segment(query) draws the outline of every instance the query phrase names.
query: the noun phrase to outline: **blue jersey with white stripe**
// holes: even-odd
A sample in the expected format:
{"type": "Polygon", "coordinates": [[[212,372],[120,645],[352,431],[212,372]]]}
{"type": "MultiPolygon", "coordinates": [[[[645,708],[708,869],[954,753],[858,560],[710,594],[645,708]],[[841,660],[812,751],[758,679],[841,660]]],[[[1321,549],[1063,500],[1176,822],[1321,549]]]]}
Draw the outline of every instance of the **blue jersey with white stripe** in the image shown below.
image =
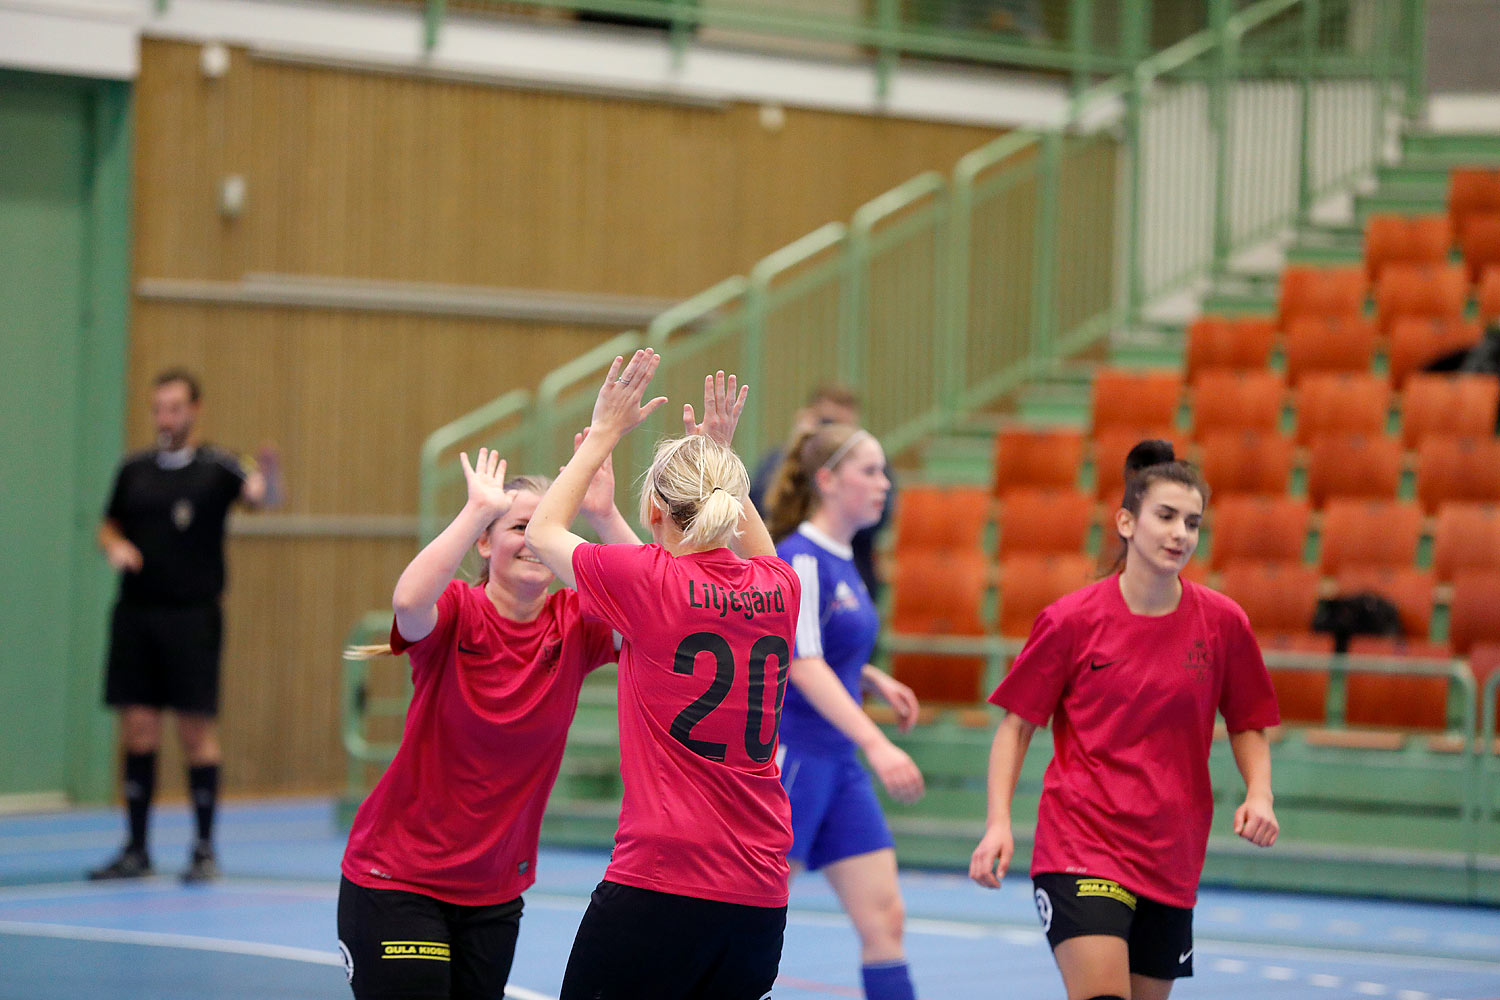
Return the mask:
{"type": "MultiPolygon", "coordinates": [[[[861,700],[861,674],[873,651],[879,627],[878,613],[854,563],[852,550],[806,522],[778,545],[777,555],[792,565],[801,582],[802,591],[794,657],[824,658],[858,704],[861,700]]],[[[783,744],[802,750],[853,752],[854,744],[818,712],[792,684],[786,691],[780,733],[783,744]]]]}

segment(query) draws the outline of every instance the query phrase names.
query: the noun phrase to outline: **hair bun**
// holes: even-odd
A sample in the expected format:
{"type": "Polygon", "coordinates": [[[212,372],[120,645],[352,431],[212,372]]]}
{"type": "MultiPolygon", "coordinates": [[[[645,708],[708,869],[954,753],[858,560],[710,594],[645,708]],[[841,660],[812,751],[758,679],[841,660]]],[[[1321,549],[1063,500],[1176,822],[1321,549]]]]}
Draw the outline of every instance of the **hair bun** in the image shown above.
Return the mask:
{"type": "Polygon", "coordinates": [[[1169,463],[1175,460],[1174,448],[1170,442],[1158,439],[1142,440],[1131,449],[1125,460],[1125,474],[1127,478],[1136,472],[1154,465],[1169,463]]]}

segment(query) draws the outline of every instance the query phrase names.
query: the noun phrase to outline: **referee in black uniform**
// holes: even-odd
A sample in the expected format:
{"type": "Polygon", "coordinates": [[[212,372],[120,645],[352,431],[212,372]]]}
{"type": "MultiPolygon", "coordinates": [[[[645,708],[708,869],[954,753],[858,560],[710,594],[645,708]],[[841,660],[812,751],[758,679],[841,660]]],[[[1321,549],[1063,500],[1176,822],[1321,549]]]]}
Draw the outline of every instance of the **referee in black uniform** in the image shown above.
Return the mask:
{"type": "Polygon", "coordinates": [[[247,470],[232,454],[196,441],[195,426],[200,410],[200,387],[192,373],[175,368],[156,377],[152,399],[157,446],[128,457],[121,466],[97,538],[111,566],[121,573],[119,596],[113,612],[104,701],[119,713],[124,753],[124,794],[130,839],[116,857],[88,874],[93,879],[130,878],[152,874],[147,837],[164,709],[173,709],[188,766],[188,785],[195,813],[197,835],[183,879],[190,882],[209,880],[217,874],[212,834],[221,760],[216,721],[222,627],[220,601],[225,579],[224,541],[226,516],[236,500],[255,506],[267,500],[267,478],[259,470],[247,470]]]}

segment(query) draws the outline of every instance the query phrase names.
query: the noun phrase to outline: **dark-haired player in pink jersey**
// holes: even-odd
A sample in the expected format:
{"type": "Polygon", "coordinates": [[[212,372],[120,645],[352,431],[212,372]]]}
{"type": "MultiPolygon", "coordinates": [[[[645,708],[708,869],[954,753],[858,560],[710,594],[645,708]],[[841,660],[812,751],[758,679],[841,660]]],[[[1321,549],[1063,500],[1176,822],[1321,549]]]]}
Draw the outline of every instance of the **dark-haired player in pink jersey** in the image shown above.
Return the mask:
{"type": "Polygon", "coordinates": [[[1114,522],[1124,544],[1118,572],[1061,599],[1040,613],[1025,647],[990,700],[1007,710],[990,751],[988,827],[971,859],[970,876],[981,885],[997,888],[1014,854],[1010,809],[1024,755],[1035,729],[1051,720],[1055,752],[1044,779],[1031,868],[1038,911],[1070,1000],[1166,1000],[1175,979],[1192,974],[1192,914],[1213,814],[1208,759],[1216,714],[1222,714],[1247,792],[1233,819],[1235,832],[1260,847],[1271,846],[1279,832],[1272,805],[1267,728],[1280,722],[1272,685],[1245,614],[1232,600],[1179,577],[1196,546],[1208,488],[1193,465],[1176,460],[1169,443],[1149,440],[1136,446],[1127,459],[1125,495],[1114,522]]]}
{"type": "MultiPolygon", "coordinates": [[[[514,953],[522,907],[521,893],[534,883],[541,818],[557,773],[585,674],[616,657],[610,628],[582,618],[578,593],[565,589],[549,594],[554,575],[523,545],[526,525],[549,483],[543,476],[507,478],[499,455],[482,448],[473,467],[461,456],[469,498],[456,519],[412,560],[395,585],[390,646],[357,649],[361,655],[409,652],[414,690],[397,756],[356,814],[341,867],[337,933],[355,998],[489,1000],[503,995],[514,953]],[[476,545],[487,571],[475,584],[452,579],[466,553],[476,545]]],[[[638,546],[638,540],[613,504],[613,472],[606,463],[593,477],[583,511],[602,539],[638,546]]]]}
{"type": "Polygon", "coordinates": [[[567,530],[590,477],[620,439],[666,401],[662,397],[639,405],[660,358],[644,349],[625,364],[617,357],[596,400],[589,434],[534,513],[526,540],[561,579],[578,587],[583,614],[620,632],[619,721],[624,798],[613,856],[579,927],[562,985],[560,1000],[765,1000],[777,975],[786,916],[790,811],[774,757],[800,599],[799,580],[790,566],[776,558],[769,534],[747,498],[749,481],[744,465],[728,446],[747,392],[721,373],[706,380],[704,424],[695,424],[691,407],[684,408],[688,436],[663,441],[643,482],[641,512],[655,543],[639,547],[590,545],[567,530]]]}

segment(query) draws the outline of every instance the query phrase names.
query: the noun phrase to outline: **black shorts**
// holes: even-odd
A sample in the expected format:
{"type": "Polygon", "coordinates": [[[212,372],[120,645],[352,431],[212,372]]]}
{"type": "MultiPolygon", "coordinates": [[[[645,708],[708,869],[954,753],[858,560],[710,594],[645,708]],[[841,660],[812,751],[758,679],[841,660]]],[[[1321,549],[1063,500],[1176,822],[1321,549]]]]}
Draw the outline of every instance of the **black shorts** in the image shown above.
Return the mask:
{"type": "Polygon", "coordinates": [[[105,703],[112,706],[141,705],[216,716],[218,712],[222,614],[218,603],[181,606],[138,605],[121,602],[114,607],[105,686],[105,703]]]}
{"type": "Polygon", "coordinates": [[[603,881],[596,887],[578,930],[562,984],[559,1000],[768,1000],[779,969],[787,907],[758,907],[675,895],[603,881]]]}
{"type": "Polygon", "coordinates": [[[1192,909],[1170,906],[1133,893],[1111,880],[1082,875],[1055,873],[1040,873],[1033,877],[1037,910],[1049,942],[1054,949],[1064,940],[1085,935],[1109,935],[1127,940],[1131,973],[1166,980],[1192,976],[1192,909]]]}
{"type": "Polygon", "coordinates": [[[490,906],[463,906],[409,891],[365,888],[341,877],[337,914],[338,941],[350,984],[356,1000],[496,1000],[503,996],[512,963],[523,905],[521,898],[490,906]]]}

